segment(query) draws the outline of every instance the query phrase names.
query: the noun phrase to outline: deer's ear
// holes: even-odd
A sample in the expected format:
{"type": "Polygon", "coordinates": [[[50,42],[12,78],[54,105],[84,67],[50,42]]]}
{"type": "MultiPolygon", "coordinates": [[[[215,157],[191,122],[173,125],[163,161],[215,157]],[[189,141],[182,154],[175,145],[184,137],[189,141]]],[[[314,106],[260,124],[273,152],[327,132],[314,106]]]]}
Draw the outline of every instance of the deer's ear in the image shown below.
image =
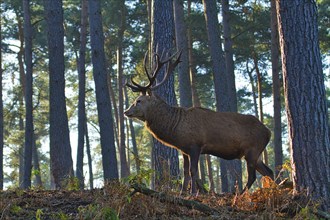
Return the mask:
{"type": "Polygon", "coordinates": [[[151,89],[147,89],[147,91],[146,91],[148,96],[152,96],[152,92],[151,89]]]}

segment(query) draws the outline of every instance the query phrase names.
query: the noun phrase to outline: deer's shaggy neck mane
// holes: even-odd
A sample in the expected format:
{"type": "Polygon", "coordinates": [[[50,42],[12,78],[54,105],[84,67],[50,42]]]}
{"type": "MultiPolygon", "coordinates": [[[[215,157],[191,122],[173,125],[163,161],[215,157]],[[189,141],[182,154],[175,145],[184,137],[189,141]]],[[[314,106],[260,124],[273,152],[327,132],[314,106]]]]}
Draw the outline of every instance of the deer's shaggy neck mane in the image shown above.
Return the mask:
{"type": "Polygon", "coordinates": [[[148,115],[147,113],[145,124],[148,129],[153,135],[162,140],[169,140],[170,143],[177,126],[182,118],[184,110],[182,108],[174,107],[173,107],[169,105],[165,102],[161,100],[157,99],[159,100],[155,100],[155,105],[153,105],[148,111],[148,115]]]}

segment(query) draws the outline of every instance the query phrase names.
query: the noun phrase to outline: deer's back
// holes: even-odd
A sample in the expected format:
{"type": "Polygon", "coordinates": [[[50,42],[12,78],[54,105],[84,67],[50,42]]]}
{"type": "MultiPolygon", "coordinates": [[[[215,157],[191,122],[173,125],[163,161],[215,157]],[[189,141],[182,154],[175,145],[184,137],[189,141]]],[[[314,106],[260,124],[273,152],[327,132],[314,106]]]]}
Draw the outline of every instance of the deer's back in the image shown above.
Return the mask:
{"type": "Polygon", "coordinates": [[[228,149],[234,147],[239,150],[238,146],[249,146],[260,142],[260,145],[268,143],[270,136],[270,130],[255,117],[251,115],[245,115],[237,113],[227,112],[215,112],[207,109],[199,108],[192,108],[187,111],[187,122],[190,126],[183,126],[188,127],[193,130],[192,134],[197,137],[197,141],[205,147],[211,149],[216,146],[217,148],[222,147],[228,149]]]}

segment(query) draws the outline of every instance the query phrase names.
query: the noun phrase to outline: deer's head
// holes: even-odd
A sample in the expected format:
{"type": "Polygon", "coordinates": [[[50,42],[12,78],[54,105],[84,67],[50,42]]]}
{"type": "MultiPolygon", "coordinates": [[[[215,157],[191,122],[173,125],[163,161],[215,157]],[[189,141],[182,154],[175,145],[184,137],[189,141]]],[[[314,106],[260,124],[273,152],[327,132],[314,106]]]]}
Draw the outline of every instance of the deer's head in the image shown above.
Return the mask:
{"type": "Polygon", "coordinates": [[[145,87],[135,82],[132,77],[129,84],[127,81],[126,85],[131,88],[133,92],[138,92],[141,94],[128,109],[124,113],[127,117],[136,118],[145,122],[148,111],[152,111],[152,107],[161,100],[155,95],[153,95],[153,91],[158,88],[168,79],[169,75],[174,69],[180,61],[181,51],[171,55],[170,57],[167,53],[165,56],[163,52],[160,57],[157,53],[153,55],[155,65],[151,69],[150,74],[147,65],[148,53],[145,54],[144,62],[144,66],[145,72],[149,81],[149,82],[145,87]],[[160,82],[156,82],[156,78],[160,70],[165,64],[166,68],[166,71],[163,78],[160,82]],[[176,56],[178,57],[173,61],[172,60],[176,56]],[[178,53],[180,54],[177,56],[178,53]]]}

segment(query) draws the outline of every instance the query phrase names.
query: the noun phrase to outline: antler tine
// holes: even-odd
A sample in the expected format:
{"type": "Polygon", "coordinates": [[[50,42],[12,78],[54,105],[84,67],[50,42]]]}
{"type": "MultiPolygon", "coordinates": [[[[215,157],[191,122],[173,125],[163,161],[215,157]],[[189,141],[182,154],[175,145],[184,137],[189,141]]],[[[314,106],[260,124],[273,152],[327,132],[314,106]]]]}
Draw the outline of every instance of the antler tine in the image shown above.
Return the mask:
{"type": "Polygon", "coordinates": [[[166,60],[162,62],[163,64],[168,63],[166,69],[165,75],[162,81],[149,89],[154,90],[162,85],[168,78],[170,74],[181,61],[180,59],[182,52],[182,50],[178,51],[166,60]],[[174,62],[174,63],[171,62],[172,58],[178,54],[179,52],[179,55],[175,61],[174,62]]]}
{"type": "Polygon", "coordinates": [[[130,79],[131,84],[127,82],[125,83],[126,85],[127,86],[131,88],[133,92],[142,92],[144,95],[146,92],[147,88],[144,87],[139,85],[140,84],[137,84],[133,79],[133,75],[130,79]]]}
{"type": "Polygon", "coordinates": [[[145,72],[149,80],[151,79],[151,77],[148,70],[147,66],[148,54],[148,49],[145,54],[144,61],[144,66],[145,72]]]}

